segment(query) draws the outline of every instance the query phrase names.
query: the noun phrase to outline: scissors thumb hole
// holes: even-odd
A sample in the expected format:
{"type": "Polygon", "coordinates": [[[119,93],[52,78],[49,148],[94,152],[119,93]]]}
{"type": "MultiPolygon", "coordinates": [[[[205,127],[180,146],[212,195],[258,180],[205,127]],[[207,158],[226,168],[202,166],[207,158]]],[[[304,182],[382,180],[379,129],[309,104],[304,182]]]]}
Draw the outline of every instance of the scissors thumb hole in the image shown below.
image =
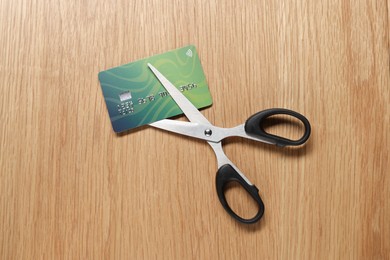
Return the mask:
{"type": "Polygon", "coordinates": [[[249,219],[254,217],[257,213],[259,209],[257,203],[237,181],[229,181],[225,186],[224,191],[226,200],[230,208],[239,216],[245,219],[249,219]]]}
{"type": "MultiPolygon", "coordinates": [[[[220,201],[222,205],[229,215],[230,215],[238,221],[245,224],[250,224],[255,223],[260,220],[264,213],[264,206],[263,202],[258,193],[257,187],[247,182],[236,170],[233,166],[229,164],[225,164],[220,167],[217,172],[216,177],[216,184],[217,194],[220,201]],[[247,217],[247,212],[252,213],[251,209],[248,211],[247,208],[241,208],[236,205],[240,205],[236,200],[232,201],[233,209],[226,199],[226,194],[230,199],[232,194],[228,195],[227,191],[232,184],[239,186],[244,189],[240,189],[240,195],[242,195],[241,192],[246,192],[247,196],[244,202],[251,200],[252,202],[257,204],[257,209],[255,214],[251,214],[251,216],[247,217]],[[244,213],[245,216],[242,216],[241,213],[244,213]],[[238,210],[239,212],[234,211],[238,210]]],[[[236,196],[241,198],[242,196],[236,196]]],[[[253,204],[249,204],[250,206],[253,204]]],[[[253,209],[254,207],[250,207],[253,209]]]]}

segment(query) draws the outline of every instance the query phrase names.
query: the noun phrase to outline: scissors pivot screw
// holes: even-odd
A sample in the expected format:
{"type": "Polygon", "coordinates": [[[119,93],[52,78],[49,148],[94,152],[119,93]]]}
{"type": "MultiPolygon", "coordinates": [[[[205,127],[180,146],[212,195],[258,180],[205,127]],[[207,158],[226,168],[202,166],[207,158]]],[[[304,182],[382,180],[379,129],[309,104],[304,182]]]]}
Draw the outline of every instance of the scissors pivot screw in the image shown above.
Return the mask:
{"type": "Polygon", "coordinates": [[[209,136],[208,137],[212,135],[212,130],[210,129],[206,129],[204,132],[205,136],[209,136]]]}

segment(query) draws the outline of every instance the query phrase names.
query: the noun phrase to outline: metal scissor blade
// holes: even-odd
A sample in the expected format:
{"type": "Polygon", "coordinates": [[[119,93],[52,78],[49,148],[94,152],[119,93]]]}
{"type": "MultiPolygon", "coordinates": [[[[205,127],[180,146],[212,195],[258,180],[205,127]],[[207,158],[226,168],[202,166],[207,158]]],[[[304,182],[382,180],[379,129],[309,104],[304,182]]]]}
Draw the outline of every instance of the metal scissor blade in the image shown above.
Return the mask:
{"type": "Polygon", "coordinates": [[[149,62],[148,65],[149,67],[158,79],[174,100],[186,116],[191,122],[196,122],[211,125],[211,124],[199,111],[181,92],[152,65],[149,62]]]}
{"type": "Polygon", "coordinates": [[[157,128],[172,132],[183,135],[208,141],[212,141],[214,138],[214,136],[207,136],[202,132],[206,129],[203,124],[181,121],[167,119],[163,119],[150,124],[149,125],[157,128]]]}
{"type": "Polygon", "coordinates": [[[240,137],[257,141],[270,144],[276,144],[260,137],[253,137],[245,133],[244,124],[231,128],[223,128],[205,124],[199,123],[189,122],[167,119],[163,119],[150,124],[150,126],[168,131],[187,136],[204,140],[210,142],[216,143],[220,142],[227,137],[234,136],[240,137]],[[210,131],[210,134],[209,134],[205,131],[210,131]]]}
{"type": "Polygon", "coordinates": [[[162,119],[164,120],[157,121],[148,125],[154,127],[179,134],[184,135],[191,137],[201,139],[210,142],[219,142],[226,137],[225,129],[217,127],[211,125],[207,125],[200,123],[189,122],[166,119],[162,119]],[[210,134],[206,134],[205,130],[206,131],[210,131],[210,134]]]}

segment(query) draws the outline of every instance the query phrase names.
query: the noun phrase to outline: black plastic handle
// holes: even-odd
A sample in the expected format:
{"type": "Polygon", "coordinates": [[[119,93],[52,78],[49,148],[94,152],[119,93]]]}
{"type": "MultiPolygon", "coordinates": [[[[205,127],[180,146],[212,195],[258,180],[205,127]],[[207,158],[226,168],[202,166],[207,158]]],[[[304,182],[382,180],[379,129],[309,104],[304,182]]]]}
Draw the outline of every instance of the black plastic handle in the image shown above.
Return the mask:
{"type": "Polygon", "coordinates": [[[311,127],[309,121],[302,115],[294,111],[286,109],[280,108],[274,108],[261,111],[253,115],[246,121],[245,126],[245,130],[248,135],[260,137],[265,140],[273,143],[279,146],[286,146],[288,145],[293,146],[297,146],[302,144],[306,142],[310,135],[311,131],[311,127]],[[298,140],[292,140],[282,137],[265,132],[265,131],[262,125],[265,119],[271,116],[276,115],[282,115],[280,114],[288,115],[296,118],[304,124],[305,130],[303,136],[298,140]]]}
{"type": "Polygon", "coordinates": [[[240,222],[246,224],[250,224],[255,223],[260,220],[264,213],[264,206],[263,202],[258,193],[258,189],[255,185],[251,185],[247,183],[235,169],[229,164],[225,164],[218,169],[216,176],[216,186],[218,197],[225,210],[235,219],[240,222]],[[225,197],[225,190],[227,184],[234,181],[239,183],[250,195],[258,204],[258,212],[254,217],[249,219],[245,219],[237,215],[230,207],[225,197]]]}

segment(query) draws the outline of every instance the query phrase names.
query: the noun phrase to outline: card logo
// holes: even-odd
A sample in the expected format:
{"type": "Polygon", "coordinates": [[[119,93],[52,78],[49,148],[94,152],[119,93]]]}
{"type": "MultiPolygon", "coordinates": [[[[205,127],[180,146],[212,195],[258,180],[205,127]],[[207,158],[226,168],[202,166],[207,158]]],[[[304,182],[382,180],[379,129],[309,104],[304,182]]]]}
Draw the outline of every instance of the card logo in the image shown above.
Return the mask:
{"type": "Polygon", "coordinates": [[[192,57],[193,55],[193,53],[191,49],[188,49],[186,53],[186,54],[188,57],[192,57]]]}

